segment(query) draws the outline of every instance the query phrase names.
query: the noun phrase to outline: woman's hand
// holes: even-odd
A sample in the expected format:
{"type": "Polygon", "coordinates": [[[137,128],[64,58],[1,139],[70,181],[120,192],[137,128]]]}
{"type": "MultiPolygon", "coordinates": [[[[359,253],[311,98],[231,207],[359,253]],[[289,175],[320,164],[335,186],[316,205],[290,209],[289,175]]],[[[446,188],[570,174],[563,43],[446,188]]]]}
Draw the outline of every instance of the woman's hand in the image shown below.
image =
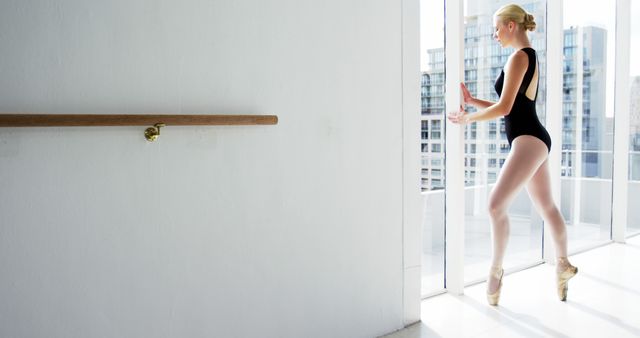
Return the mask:
{"type": "Polygon", "coordinates": [[[460,86],[463,96],[463,100],[465,104],[471,104],[471,103],[474,99],[471,95],[469,91],[463,82],[462,83],[461,81],[460,86]]]}
{"type": "Polygon", "coordinates": [[[470,122],[469,119],[469,114],[464,110],[462,104],[459,111],[457,112],[451,112],[448,114],[448,118],[452,123],[459,124],[466,124],[470,122]]]}

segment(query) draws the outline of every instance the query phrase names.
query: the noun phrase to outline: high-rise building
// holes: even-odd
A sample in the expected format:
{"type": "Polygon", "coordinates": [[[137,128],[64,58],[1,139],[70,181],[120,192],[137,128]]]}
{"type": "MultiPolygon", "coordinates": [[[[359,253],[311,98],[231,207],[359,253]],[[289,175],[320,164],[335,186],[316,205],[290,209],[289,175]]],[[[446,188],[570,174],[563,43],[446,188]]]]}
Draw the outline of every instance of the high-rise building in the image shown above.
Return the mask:
{"type": "Polygon", "coordinates": [[[444,188],[444,132],[443,128],[444,120],[445,99],[444,94],[445,83],[444,68],[444,48],[428,50],[431,71],[422,74],[422,122],[422,140],[421,144],[422,150],[422,190],[435,190],[444,188]]]}
{"type": "Polygon", "coordinates": [[[631,152],[630,163],[630,169],[629,178],[632,180],[640,180],[640,76],[636,76],[631,79],[630,94],[630,144],[629,148],[631,152]]]}
{"type": "Polygon", "coordinates": [[[630,94],[630,137],[631,135],[630,144],[630,150],[635,151],[640,151],[640,76],[636,76],[631,79],[630,94]]]}
{"type": "Polygon", "coordinates": [[[606,93],[606,30],[595,27],[573,27],[564,31],[563,90],[563,101],[562,176],[596,177],[611,178],[611,163],[603,159],[602,149],[607,143],[605,103],[606,93]],[[576,163],[583,163],[579,168],[576,163]],[[582,133],[575,133],[578,129],[582,133]]]}

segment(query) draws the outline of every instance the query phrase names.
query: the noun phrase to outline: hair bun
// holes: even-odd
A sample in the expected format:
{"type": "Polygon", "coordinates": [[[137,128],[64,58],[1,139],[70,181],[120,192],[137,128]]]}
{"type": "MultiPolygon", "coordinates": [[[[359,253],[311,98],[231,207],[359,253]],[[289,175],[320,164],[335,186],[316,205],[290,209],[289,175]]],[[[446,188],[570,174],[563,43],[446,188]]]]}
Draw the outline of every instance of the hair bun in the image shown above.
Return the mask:
{"type": "Polygon", "coordinates": [[[524,28],[527,30],[531,31],[535,30],[536,26],[533,15],[526,13],[524,19],[524,28]]]}

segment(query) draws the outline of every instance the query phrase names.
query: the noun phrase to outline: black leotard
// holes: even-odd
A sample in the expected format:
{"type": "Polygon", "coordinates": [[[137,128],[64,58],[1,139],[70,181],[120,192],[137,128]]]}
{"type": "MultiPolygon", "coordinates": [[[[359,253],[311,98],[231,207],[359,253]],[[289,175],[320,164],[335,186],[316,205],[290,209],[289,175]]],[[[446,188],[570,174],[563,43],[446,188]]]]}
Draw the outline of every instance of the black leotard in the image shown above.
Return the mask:
{"type": "MultiPolygon", "coordinates": [[[[515,138],[522,135],[530,135],[538,138],[544,142],[550,153],[551,145],[551,140],[549,134],[539,120],[537,116],[535,103],[537,98],[538,87],[537,85],[535,100],[530,100],[525,94],[533,78],[536,67],[536,53],[534,49],[527,47],[520,49],[527,54],[529,59],[529,64],[511,110],[505,117],[506,134],[510,146],[515,138]]],[[[502,92],[504,79],[504,69],[495,82],[494,87],[499,96],[502,92]]]]}

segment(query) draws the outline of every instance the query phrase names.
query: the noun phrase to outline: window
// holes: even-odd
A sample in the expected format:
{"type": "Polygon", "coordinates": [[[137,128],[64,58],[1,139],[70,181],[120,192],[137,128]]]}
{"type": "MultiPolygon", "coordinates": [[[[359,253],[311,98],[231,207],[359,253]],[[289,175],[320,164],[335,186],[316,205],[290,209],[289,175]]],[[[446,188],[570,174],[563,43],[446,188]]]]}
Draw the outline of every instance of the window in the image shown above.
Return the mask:
{"type": "MultiPolygon", "coordinates": [[[[562,114],[561,137],[553,140],[554,149],[561,158],[561,177],[562,200],[557,202],[567,223],[570,251],[601,243],[610,237],[612,152],[613,100],[607,91],[613,88],[612,80],[615,46],[615,27],[611,24],[616,2],[602,2],[587,7],[579,0],[564,0],[564,32],[553,37],[563,41],[562,72],[561,107],[554,107],[554,113],[562,114]],[[582,11],[591,6],[597,11],[582,11]]],[[[434,37],[434,41],[422,42],[421,79],[422,124],[423,152],[423,189],[426,217],[424,225],[424,276],[432,281],[423,284],[423,291],[444,282],[444,223],[445,133],[447,121],[445,117],[444,1],[420,0],[423,13],[429,12],[429,19],[422,19],[422,37],[434,37]]],[[[485,277],[491,250],[489,223],[486,207],[488,194],[496,181],[510,151],[503,118],[494,121],[472,123],[465,126],[465,212],[465,279],[467,283],[485,277]]],[[[492,85],[513,49],[502,49],[491,37],[492,12],[513,0],[463,0],[465,9],[463,59],[454,61],[464,63],[464,80],[473,95],[481,99],[498,100],[492,85]]],[[[542,224],[526,194],[523,189],[509,210],[512,232],[504,264],[506,269],[539,262],[542,257],[542,224]]],[[[529,35],[539,57],[539,80],[537,109],[541,122],[546,125],[546,14],[547,1],[515,1],[535,15],[538,28],[529,35]]],[[[629,169],[629,198],[640,194],[640,112],[633,102],[629,136],[631,145],[629,169]]],[[[632,101],[640,87],[640,74],[631,67],[632,101]]],[[[629,225],[639,226],[635,231],[640,232],[640,215],[633,214],[629,208],[629,225]]],[[[638,1],[634,0],[632,17],[638,16],[638,1]]],[[[632,54],[631,59],[635,60],[640,55],[632,54]]],[[[633,36],[630,41],[636,41],[640,37],[633,36]]]]}
{"type": "Polygon", "coordinates": [[[445,112],[445,71],[444,64],[445,60],[444,39],[444,1],[420,0],[421,15],[420,22],[420,50],[424,52],[420,60],[420,69],[423,81],[421,91],[422,113],[423,118],[421,134],[424,141],[422,159],[423,172],[428,169],[430,178],[424,177],[422,181],[422,190],[425,213],[430,216],[423,219],[422,227],[424,236],[422,258],[422,291],[423,295],[437,291],[444,288],[444,239],[444,180],[445,174],[443,141],[445,137],[445,131],[443,127],[445,112]]]}
{"type": "Polygon", "coordinates": [[[594,246],[609,240],[611,235],[611,194],[612,184],[611,177],[613,161],[613,117],[608,106],[613,104],[613,91],[607,93],[607,88],[613,88],[615,41],[615,2],[598,2],[588,11],[584,11],[584,3],[577,0],[565,0],[563,12],[564,16],[564,63],[571,71],[564,74],[562,144],[557,149],[562,151],[561,178],[562,199],[558,203],[567,225],[568,239],[570,252],[594,246]]]}
{"type": "Polygon", "coordinates": [[[492,143],[493,144],[488,144],[487,147],[487,151],[489,154],[493,154],[496,153],[496,148],[497,148],[496,144],[492,143]]]}
{"type": "Polygon", "coordinates": [[[428,128],[429,124],[428,121],[424,121],[423,119],[422,124],[422,139],[425,140],[429,138],[428,135],[428,128]]]}
{"type": "Polygon", "coordinates": [[[468,125],[467,124],[467,129],[470,130],[470,134],[469,138],[475,140],[477,137],[477,122],[474,122],[468,125]]]}

